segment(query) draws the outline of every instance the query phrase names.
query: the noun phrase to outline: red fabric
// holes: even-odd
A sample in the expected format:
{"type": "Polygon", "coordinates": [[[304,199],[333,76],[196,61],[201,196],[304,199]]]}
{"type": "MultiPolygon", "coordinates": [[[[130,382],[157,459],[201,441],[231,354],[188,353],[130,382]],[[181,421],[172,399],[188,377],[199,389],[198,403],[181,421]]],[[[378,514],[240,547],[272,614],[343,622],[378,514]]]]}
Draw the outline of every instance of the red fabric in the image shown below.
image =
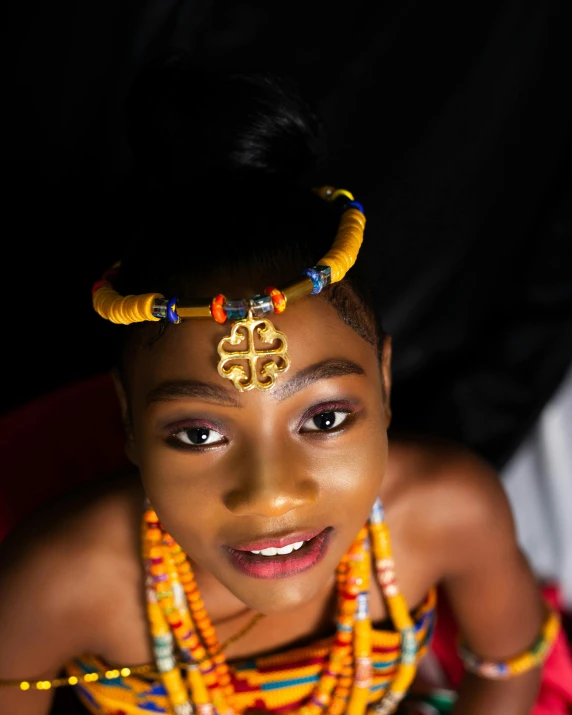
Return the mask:
{"type": "MultiPolygon", "coordinates": [[[[119,409],[110,375],[103,374],[70,385],[0,417],[0,432],[3,438],[2,447],[3,481],[0,485],[0,539],[37,506],[74,485],[129,464],[124,452],[124,433],[119,409]]],[[[540,695],[532,715],[567,715],[572,712],[572,652],[562,632],[545,665],[540,695]]],[[[463,667],[456,650],[457,627],[442,593],[438,601],[437,620],[432,648],[453,688],[459,685],[463,675],[463,667]]],[[[545,587],[545,597],[555,607],[562,610],[557,587],[545,587]]]]}
{"type": "Polygon", "coordinates": [[[0,483],[0,541],[25,516],[39,505],[70,487],[127,464],[124,448],[125,438],[119,409],[110,375],[104,374],[72,384],[0,416],[2,479],[0,483]]]}

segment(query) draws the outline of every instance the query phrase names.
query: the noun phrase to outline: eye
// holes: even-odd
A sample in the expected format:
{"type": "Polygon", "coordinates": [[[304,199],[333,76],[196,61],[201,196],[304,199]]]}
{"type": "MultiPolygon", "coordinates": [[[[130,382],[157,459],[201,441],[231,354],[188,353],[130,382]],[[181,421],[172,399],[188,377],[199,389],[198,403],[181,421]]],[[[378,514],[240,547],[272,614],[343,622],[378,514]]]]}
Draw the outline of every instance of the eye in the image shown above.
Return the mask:
{"type": "Polygon", "coordinates": [[[325,411],[311,417],[303,423],[302,430],[305,431],[330,431],[342,425],[349,416],[349,412],[335,411],[325,411]]]}
{"type": "Polygon", "coordinates": [[[180,428],[173,432],[171,436],[176,440],[182,444],[195,447],[218,444],[224,441],[225,437],[213,429],[202,426],[197,427],[190,427],[180,428]]]}

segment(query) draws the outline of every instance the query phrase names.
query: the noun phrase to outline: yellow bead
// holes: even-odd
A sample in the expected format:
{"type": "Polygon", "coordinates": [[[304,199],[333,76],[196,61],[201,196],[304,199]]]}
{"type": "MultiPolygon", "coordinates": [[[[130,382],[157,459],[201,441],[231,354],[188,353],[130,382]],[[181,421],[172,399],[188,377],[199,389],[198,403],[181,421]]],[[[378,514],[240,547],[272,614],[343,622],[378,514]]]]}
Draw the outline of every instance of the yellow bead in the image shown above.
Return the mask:
{"type": "Polygon", "coordinates": [[[71,685],[76,685],[78,682],[78,678],[75,676],[70,676],[68,679],[68,684],[71,685]]]}
{"type": "Polygon", "coordinates": [[[22,681],[20,684],[20,689],[24,691],[26,691],[30,689],[30,683],[26,681],[22,681]]]}
{"type": "Polygon", "coordinates": [[[340,196],[344,196],[353,202],[354,196],[348,191],[344,189],[336,189],[328,193],[327,198],[328,200],[333,201],[340,196]]]}
{"type": "Polygon", "coordinates": [[[193,703],[197,705],[206,704],[210,702],[207,689],[205,685],[201,674],[197,670],[191,669],[188,672],[188,679],[192,694],[193,703]]]}
{"type": "Polygon", "coordinates": [[[401,692],[406,692],[414,678],[416,666],[412,664],[402,664],[400,667],[398,672],[392,683],[392,689],[401,692]]]}

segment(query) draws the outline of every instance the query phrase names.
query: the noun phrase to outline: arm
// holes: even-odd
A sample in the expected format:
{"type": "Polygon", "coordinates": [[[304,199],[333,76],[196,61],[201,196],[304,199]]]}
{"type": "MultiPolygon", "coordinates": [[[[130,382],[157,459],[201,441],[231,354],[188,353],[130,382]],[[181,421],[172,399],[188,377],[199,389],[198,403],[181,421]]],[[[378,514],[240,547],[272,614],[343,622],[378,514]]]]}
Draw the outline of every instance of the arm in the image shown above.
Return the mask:
{"type": "MultiPolygon", "coordinates": [[[[69,543],[63,537],[37,533],[32,537],[33,525],[26,521],[26,525],[14,531],[0,546],[0,680],[54,679],[68,660],[85,649],[84,634],[87,620],[82,604],[81,571],[73,567],[78,564],[69,543]]],[[[22,715],[45,715],[49,712],[53,697],[52,691],[31,690],[25,693],[17,687],[0,687],[0,712],[22,715]]]]}
{"type": "MultiPolygon", "coordinates": [[[[466,454],[455,457],[447,467],[447,473],[439,483],[440,501],[439,505],[441,552],[445,555],[442,567],[442,583],[466,646],[481,658],[495,662],[504,661],[529,649],[540,634],[546,611],[536,579],[518,546],[510,506],[497,474],[478,458],[466,454]]],[[[540,681],[540,667],[504,680],[492,680],[468,673],[464,677],[453,713],[459,715],[529,715],[536,698],[540,681]]]]}

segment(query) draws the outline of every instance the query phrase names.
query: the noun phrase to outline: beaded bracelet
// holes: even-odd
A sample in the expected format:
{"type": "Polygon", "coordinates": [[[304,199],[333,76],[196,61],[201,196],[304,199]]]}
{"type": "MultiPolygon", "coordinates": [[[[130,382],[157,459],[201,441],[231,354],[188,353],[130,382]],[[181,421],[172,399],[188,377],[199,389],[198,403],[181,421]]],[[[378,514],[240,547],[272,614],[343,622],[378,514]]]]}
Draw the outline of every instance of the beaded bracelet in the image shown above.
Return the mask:
{"type": "Polygon", "coordinates": [[[256,388],[264,391],[274,386],[277,373],[286,371],[290,366],[286,336],[274,328],[267,316],[284,312],[288,304],[303,297],[318,294],[331,284],[342,280],[355,262],[363,240],[365,217],[363,208],[347,190],[325,186],[315,190],[320,197],[327,201],[343,200],[340,224],[332,247],[316,265],[303,271],[302,278],[280,289],[273,286],[267,287],[263,294],[258,294],[248,299],[229,299],[220,293],[211,300],[180,300],[176,296],[169,299],[159,293],[122,296],[112,287],[113,278],[119,267],[119,262],[92,286],[93,307],[100,316],[115,323],[126,324],[165,319],[174,325],[188,318],[212,318],[221,325],[228,320],[233,321],[232,332],[218,343],[219,358],[218,371],[221,376],[232,381],[240,392],[256,388]],[[259,342],[274,345],[270,349],[260,348],[259,342]],[[245,349],[233,349],[243,342],[245,349]]]}
{"type": "Polygon", "coordinates": [[[543,664],[547,657],[559,633],[561,621],[560,616],[555,610],[549,609],[540,634],[531,648],[514,657],[502,662],[492,662],[483,660],[470,651],[463,643],[459,645],[459,654],[467,671],[489,679],[506,679],[523,673],[543,664]]]}

